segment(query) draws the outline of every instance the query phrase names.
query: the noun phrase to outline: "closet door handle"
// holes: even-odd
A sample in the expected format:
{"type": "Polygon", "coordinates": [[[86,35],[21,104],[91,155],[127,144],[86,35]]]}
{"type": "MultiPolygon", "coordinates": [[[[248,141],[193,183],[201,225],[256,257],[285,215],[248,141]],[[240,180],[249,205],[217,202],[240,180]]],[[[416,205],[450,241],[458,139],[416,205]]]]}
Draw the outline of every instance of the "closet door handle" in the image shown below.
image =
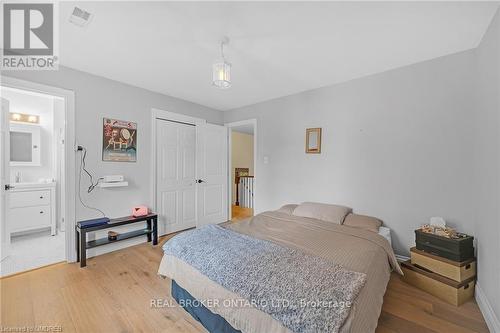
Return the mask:
{"type": "Polygon", "coordinates": [[[40,199],[43,199],[45,197],[41,196],[40,195],[40,199]]]}
{"type": "Polygon", "coordinates": [[[200,179],[199,179],[195,181],[199,184],[204,182],[204,180],[200,179]]]}
{"type": "Polygon", "coordinates": [[[40,210],[40,214],[43,214],[45,212],[41,211],[40,210]]]}

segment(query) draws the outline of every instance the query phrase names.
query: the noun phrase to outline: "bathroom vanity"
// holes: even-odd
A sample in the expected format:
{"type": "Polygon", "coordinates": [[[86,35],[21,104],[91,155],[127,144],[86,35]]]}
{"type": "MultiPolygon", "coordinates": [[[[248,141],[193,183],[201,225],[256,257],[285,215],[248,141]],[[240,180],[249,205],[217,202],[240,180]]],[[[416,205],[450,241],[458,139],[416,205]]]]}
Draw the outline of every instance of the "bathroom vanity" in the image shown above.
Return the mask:
{"type": "Polygon", "coordinates": [[[56,182],[49,183],[14,183],[8,193],[8,231],[11,236],[14,233],[29,232],[46,228],[50,228],[52,236],[56,234],[56,182]]]}

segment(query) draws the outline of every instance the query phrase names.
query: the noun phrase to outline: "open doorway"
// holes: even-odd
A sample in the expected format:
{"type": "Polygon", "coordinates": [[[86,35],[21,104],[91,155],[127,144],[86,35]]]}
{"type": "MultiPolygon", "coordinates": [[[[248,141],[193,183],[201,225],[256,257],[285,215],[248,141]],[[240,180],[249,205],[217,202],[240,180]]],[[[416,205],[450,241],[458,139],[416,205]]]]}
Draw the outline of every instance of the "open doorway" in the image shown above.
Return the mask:
{"type": "Polygon", "coordinates": [[[0,86],[1,96],[8,108],[5,125],[9,143],[2,150],[2,158],[5,162],[5,184],[5,216],[3,229],[7,255],[2,255],[0,276],[6,276],[63,261],[67,259],[65,218],[66,214],[66,169],[65,138],[66,118],[65,101],[63,97],[4,86],[0,86]]]}
{"type": "Polygon", "coordinates": [[[242,220],[253,216],[255,211],[255,198],[256,180],[255,176],[256,136],[256,124],[255,120],[246,120],[225,125],[229,127],[230,155],[230,193],[229,197],[231,210],[231,220],[234,221],[242,220]]]}

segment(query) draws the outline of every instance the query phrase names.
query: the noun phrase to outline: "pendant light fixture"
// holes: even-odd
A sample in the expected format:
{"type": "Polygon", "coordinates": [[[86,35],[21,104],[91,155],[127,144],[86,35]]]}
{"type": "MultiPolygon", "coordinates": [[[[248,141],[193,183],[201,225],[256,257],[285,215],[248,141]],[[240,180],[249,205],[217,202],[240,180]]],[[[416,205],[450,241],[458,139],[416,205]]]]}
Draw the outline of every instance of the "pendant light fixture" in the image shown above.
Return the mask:
{"type": "Polygon", "coordinates": [[[213,85],[221,89],[226,89],[231,87],[231,64],[227,62],[224,56],[224,45],[229,43],[229,37],[224,37],[221,41],[220,45],[221,57],[220,61],[213,64],[213,85]]]}

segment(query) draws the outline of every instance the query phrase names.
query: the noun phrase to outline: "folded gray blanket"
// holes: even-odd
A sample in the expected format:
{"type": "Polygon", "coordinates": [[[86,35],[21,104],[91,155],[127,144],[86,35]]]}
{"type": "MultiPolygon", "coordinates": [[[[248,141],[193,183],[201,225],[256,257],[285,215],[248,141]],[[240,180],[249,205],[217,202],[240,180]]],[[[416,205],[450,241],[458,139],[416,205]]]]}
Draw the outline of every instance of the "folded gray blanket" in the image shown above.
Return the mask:
{"type": "Polygon", "coordinates": [[[215,225],[208,225],[203,227],[182,233],[167,241],[163,247],[166,254],[175,256],[187,263],[215,282],[243,298],[262,311],[269,314],[293,332],[338,332],[348,315],[353,303],[366,281],[366,274],[346,270],[341,266],[319,257],[310,255],[295,249],[287,248],[268,241],[258,239],[234,232],[215,225]]]}

